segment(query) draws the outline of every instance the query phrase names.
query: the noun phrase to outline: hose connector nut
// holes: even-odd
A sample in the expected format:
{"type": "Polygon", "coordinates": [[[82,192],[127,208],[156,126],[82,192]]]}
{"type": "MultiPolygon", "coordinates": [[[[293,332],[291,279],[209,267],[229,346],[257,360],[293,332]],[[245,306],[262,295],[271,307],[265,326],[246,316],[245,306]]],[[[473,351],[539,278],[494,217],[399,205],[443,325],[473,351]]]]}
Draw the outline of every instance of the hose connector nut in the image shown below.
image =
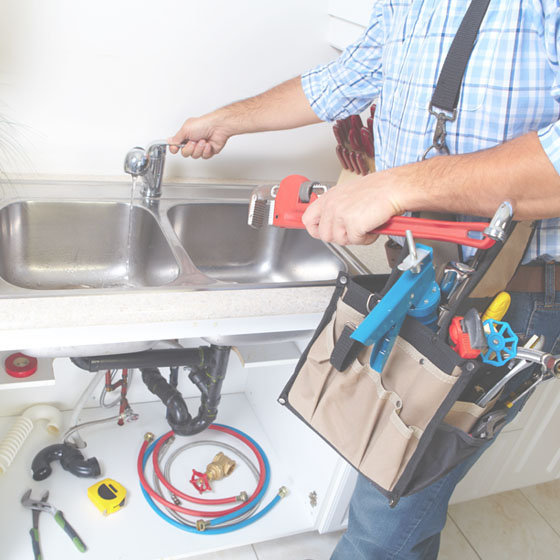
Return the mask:
{"type": "Polygon", "coordinates": [[[144,440],[149,443],[153,442],[155,438],[155,435],[151,432],[146,432],[144,436],[144,440]]]}
{"type": "Polygon", "coordinates": [[[248,501],[248,495],[246,491],[242,491],[236,498],[238,502],[244,502],[248,501]]]}
{"type": "Polygon", "coordinates": [[[202,519],[200,519],[196,521],[196,526],[197,530],[201,532],[205,531],[208,526],[209,526],[210,522],[202,519]]]}
{"type": "Polygon", "coordinates": [[[282,498],[286,497],[288,493],[288,491],[287,487],[283,486],[278,490],[278,495],[282,498]]]}

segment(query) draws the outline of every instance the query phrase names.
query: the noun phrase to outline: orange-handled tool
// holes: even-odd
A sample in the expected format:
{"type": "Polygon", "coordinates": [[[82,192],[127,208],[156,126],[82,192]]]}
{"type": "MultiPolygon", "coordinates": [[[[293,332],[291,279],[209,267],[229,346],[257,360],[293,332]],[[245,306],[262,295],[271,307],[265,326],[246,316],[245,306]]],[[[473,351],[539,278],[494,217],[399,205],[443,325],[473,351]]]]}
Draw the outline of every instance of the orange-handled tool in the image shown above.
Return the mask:
{"type": "MultiPolygon", "coordinates": [[[[266,223],[277,227],[293,229],[304,229],[302,217],[310,202],[316,200],[319,194],[327,190],[326,186],[311,182],[307,178],[300,175],[290,175],[282,180],[279,185],[268,187],[260,187],[253,192],[250,203],[248,224],[258,229],[266,223]],[[268,210],[268,220],[265,219],[268,210]]],[[[489,249],[496,241],[483,233],[488,226],[488,222],[462,222],[444,221],[429,219],[397,216],[390,219],[386,223],[372,231],[373,233],[404,237],[409,229],[415,238],[450,242],[481,249],[489,249]],[[475,238],[470,235],[474,232],[482,234],[481,238],[475,238]]]]}

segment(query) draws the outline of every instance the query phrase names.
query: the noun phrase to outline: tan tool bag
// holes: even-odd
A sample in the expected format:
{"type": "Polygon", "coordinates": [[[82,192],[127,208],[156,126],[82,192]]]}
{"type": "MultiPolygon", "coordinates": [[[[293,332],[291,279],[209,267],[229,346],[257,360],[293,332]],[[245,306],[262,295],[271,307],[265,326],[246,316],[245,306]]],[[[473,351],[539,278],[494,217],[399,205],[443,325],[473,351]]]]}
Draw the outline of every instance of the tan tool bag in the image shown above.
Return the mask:
{"type": "MultiPolygon", "coordinates": [[[[398,272],[394,271],[392,275],[366,275],[350,278],[344,272],[340,274],[330,303],[315,333],[278,400],[314,430],[396,505],[400,497],[417,492],[447,473],[455,466],[478,450],[486,441],[469,436],[469,432],[478,418],[494,406],[492,401],[484,410],[472,403],[457,401],[479,368],[480,361],[461,358],[449,345],[446,336],[450,319],[464,306],[473,307],[468,297],[478,284],[483,286],[502,247],[497,244],[483,255],[475,272],[449,315],[449,321],[441,326],[438,334],[411,317],[407,317],[381,374],[371,369],[369,360],[372,348],[363,346],[351,356],[350,363],[342,365],[333,359],[335,346],[347,326],[357,326],[397,278],[398,272]]],[[[530,228],[520,224],[519,231],[524,230],[524,247],[530,234],[530,228]]],[[[519,236],[511,234],[515,242],[506,252],[515,251],[520,240],[519,236]]],[[[496,292],[484,294],[491,297],[503,287],[495,284],[496,292]]]]}

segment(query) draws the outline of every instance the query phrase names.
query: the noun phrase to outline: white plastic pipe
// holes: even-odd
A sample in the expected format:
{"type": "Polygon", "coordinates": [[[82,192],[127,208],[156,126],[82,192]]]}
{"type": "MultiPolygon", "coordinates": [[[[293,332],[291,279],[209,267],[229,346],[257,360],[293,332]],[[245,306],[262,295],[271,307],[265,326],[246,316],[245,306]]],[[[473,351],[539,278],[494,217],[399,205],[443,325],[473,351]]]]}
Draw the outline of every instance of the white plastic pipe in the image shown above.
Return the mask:
{"type": "Polygon", "coordinates": [[[46,430],[51,434],[58,434],[61,428],[62,420],[61,412],[55,407],[50,405],[40,404],[26,409],[21,416],[17,418],[7,434],[0,443],[0,474],[3,474],[9,467],[25,441],[31,432],[36,422],[40,420],[46,420],[46,430]]]}

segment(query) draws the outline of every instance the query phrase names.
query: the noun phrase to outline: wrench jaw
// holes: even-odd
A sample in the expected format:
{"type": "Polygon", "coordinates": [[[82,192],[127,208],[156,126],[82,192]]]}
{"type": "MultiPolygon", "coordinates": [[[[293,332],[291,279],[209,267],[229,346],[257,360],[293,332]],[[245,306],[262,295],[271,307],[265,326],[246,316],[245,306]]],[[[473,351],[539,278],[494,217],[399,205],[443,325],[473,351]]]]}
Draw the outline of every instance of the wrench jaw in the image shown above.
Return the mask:
{"type": "Polygon", "coordinates": [[[35,500],[31,499],[31,490],[28,490],[22,497],[20,501],[23,506],[29,509],[41,512],[46,512],[51,514],[54,516],[56,513],[56,509],[51,505],[46,502],[49,495],[48,491],[44,493],[41,500],[35,500]]]}

